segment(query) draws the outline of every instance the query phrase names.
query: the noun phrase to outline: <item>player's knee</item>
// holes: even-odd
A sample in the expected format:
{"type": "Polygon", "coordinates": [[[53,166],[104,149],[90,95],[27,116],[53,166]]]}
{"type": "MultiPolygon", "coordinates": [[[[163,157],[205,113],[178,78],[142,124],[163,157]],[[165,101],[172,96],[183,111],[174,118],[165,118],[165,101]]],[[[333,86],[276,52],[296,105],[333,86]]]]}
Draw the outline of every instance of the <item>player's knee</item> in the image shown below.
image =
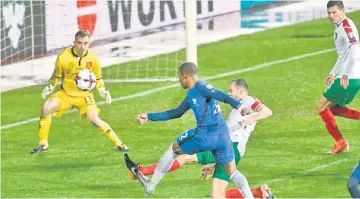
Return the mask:
{"type": "Polygon", "coordinates": [[[101,120],[98,116],[94,115],[89,116],[91,117],[87,116],[89,122],[94,125],[99,126],[100,126],[101,123],[105,123],[105,122],[101,120]]]}
{"type": "Polygon", "coordinates": [[[320,102],[318,102],[316,106],[316,108],[318,112],[322,112],[324,109],[324,105],[320,102]]]}
{"type": "Polygon", "coordinates": [[[352,189],[353,187],[357,187],[359,183],[359,180],[354,177],[350,177],[350,179],[348,181],[347,185],[348,189],[352,189]]]}
{"type": "Polygon", "coordinates": [[[177,142],[174,142],[172,145],[172,149],[175,154],[180,155],[184,154],[177,142]]]}
{"type": "Polygon", "coordinates": [[[59,105],[57,105],[57,101],[53,100],[51,100],[47,101],[47,102],[43,104],[42,109],[42,116],[44,117],[50,115],[55,109],[56,111],[56,107],[59,105]]]}

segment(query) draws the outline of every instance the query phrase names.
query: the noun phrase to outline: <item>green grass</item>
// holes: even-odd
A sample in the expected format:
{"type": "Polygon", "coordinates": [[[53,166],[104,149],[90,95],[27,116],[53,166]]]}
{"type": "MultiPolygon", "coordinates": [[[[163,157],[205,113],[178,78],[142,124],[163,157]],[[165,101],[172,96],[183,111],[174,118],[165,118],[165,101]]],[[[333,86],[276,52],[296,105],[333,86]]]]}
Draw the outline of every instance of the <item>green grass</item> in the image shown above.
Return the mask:
{"type": "MultiPolygon", "coordinates": [[[[317,198],[342,198],[350,196],[346,188],[347,179],[358,160],[358,152],[360,148],[358,121],[337,118],[339,128],[352,147],[349,152],[334,156],[325,153],[333,143],[316,111],[315,106],[324,89],[323,78],[328,74],[336,59],[336,52],[323,54],[293,61],[258,70],[209,81],[213,86],[226,91],[229,80],[240,77],[246,79],[250,87],[250,94],[259,98],[272,109],[274,114],[270,119],[259,122],[249,142],[246,155],[239,166],[239,170],[246,175],[251,186],[268,183],[272,189],[274,194],[282,198],[317,198]]],[[[145,197],[140,184],[129,180],[122,156],[103,135],[85,121],[76,113],[65,114],[61,119],[53,119],[49,141],[51,146],[46,153],[33,156],[28,153],[36,144],[38,140],[37,133],[38,123],[34,122],[1,131],[1,197],[14,198],[58,198],[62,197],[93,198],[145,197]]],[[[319,20],[228,39],[224,41],[200,46],[198,50],[200,76],[205,77],[249,67],[254,65],[322,50],[333,48],[333,26],[326,20],[319,20]]],[[[156,162],[180,132],[195,125],[193,115],[189,112],[179,119],[160,123],[150,123],[139,127],[135,121],[135,115],[141,112],[164,110],[175,107],[185,97],[185,92],[180,86],[138,98],[120,101],[101,106],[101,117],[111,125],[121,139],[131,147],[130,155],[137,161],[144,164],[156,162]]],[[[198,180],[200,165],[188,165],[175,172],[168,174],[158,186],[152,197],[165,197],[203,198],[210,196],[210,181],[198,180]]],[[[39,116],[41,104],[40,93],[43,87],[35,86],[1,93],[1,124],[5,125],[39,116]]],[[[152,89],[174,83],[120,83],[122,84],[106,84],[114,98],[152,89]]],[[[360,27],[360,11],[348,15],[360,27]]],[[[104,69],[105,74],[115,74],[118,66],[104,69]]],[[[228,115],[230,109],[229,105],[221,104],[224,116],[228,115]]],[[[360,101],[357,97],[352,103],[352,107],[360,109],[360,101]]],[[[175,55],[162,55],[172,57],[175,55]]]]}

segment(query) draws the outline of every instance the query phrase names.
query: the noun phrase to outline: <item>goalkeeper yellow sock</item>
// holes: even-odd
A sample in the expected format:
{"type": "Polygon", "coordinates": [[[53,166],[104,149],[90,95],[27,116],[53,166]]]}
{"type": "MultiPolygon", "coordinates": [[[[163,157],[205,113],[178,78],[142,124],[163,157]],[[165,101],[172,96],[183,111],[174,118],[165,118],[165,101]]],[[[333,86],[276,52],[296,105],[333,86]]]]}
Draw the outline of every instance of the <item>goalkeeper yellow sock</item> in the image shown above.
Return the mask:
{"type": "Polygon", "coordinates": [[[48,117],[42,117],[40,120],[39,128],[38,133],[39,131],[39,139],[40,137],[39,145],[47,145],[48,143],[48,138],[51,122],[52,121],[51,116],[46,116],[48,117]]]}
{"type": "Polygon", "coordinates": [[[121,146],[123,145],[122,141],[118,138],[116,134],[110,126],[105,122],[101,122],[103,123],[99,126],[98,127],[102,133],[106,135],[116,146],[121,146]]]}

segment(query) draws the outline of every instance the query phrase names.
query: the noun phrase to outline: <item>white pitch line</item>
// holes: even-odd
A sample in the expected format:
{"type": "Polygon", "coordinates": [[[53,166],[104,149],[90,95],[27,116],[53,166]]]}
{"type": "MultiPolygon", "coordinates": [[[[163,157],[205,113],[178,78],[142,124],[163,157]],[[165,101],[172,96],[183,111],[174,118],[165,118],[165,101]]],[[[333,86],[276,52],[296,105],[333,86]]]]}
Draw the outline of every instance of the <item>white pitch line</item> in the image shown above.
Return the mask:
{"type": "MultiPolygon", "coordinates": [[[[335,165],[345,162],[349,161],[349,159],[342,159],[340,160],[339,160],[326,164],[315,167],[304,171],[299,172],[295,175],[305,175],[309,173],[322,170],[332,166],[335,165]]],[[[279,182],[284,180],[289,179],[289,177],[285,177],[283,178],[279,178],[266,181],[266,184],[270,184],[275,182],[279,182]]]]}
{"type": "MultiPolygon", "coordinates": [[[[288,58],[275,61],[268,62],[252,66],[252,67],[247,68],[234,71],[225,73],[222,73],[217,75],[204,78],[201,79],[206,80],[218,79],[224,77],[230,76],[246,72],[248,72],[264,68],[269,67],[274,65],[288,62],[318,55],[323,54],[334,51],[336,49],[326,49],[328,50],[317,51],[317,52],[302,54],[304,55],[295,56],[288,58]]],[[[177,84],[173,84],[171,85],[165,86],[154,89],[149,90],[126,96],[114,98],[113,102],[126,100],[129,99],[140,97],[152,94],[161,91],[180,86],[177,84]]],[[[0,125],[0,130],[8,129],[14,127],[20,126],[26,124],[37,121],[39,121],[39,117],[35,118],[34,118],[1,126],[0,125]]],[[[98,106],[105,104],[105,102],[103,101],[96,104],[100,105],[98,106]]],[[[65,112],[68,113],[73,112],[76,110],[71,110],[73,111],[65,112]]]]}

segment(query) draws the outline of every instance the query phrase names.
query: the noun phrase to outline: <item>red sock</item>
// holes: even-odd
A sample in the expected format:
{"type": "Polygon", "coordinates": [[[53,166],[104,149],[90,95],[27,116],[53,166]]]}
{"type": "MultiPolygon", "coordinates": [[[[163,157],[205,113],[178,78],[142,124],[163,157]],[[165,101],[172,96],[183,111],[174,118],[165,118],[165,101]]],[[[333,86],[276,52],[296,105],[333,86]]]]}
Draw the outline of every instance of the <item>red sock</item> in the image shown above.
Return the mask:
{"type": "MultiPolygon", "coordinates": [[[[242,194],[238,188],[234,188],[232,189],[228,189],[226,192],[226,198],[244,198],[243,194],[242,194]]],[[[252,188],[251,191],[254,197],[258,198],[262,198],[262,191],[258,188],[252,188]]]]}
{"type": "Polygon", "coordinates": [[[226,192],[226,198],[244,198],[244,197],[238,188],[234,188],[232,189],[228,189],[226,192]]]}
{"type": "MultiPolygon", "coordinates": [[[[155,169],[156,167],[156,163],[153,164],[148,166],[142,167],[142,165],[139,169],[139,171],[143,173],[143,174],[147,176],[147,175],[151,175],[154,174],[155,169]]],[[[176,170],[180,168],[180,166],[179,162],[175,159],[175,160],[170,169],[168,172],[170,172],[176,170]]]]}
{"type": "Polygon", "coordinates": [[[335,140],[337,141],[343,138],[337,126],[336,121],[332,112],[331,112],[328,108],[323,111],[319,113],[319,114],[324,122],[326,127],[328,131],[335,140]]]}
{"type": "Polygon", "coordinates": [[[263,196],[263,194],[261,190],[259,189],[261,188],[252,188],[251,191],[254,197],[258,198],[262,198],[263,196]]]}
{"type": "Polygon", "coordinates": [[[337,116],[341,116],[345,118],[360,120],[360,111],[355,110],[348,107],[343,107],[336,105],[330,108],[330,109],[333,114],[337,116]]]}

